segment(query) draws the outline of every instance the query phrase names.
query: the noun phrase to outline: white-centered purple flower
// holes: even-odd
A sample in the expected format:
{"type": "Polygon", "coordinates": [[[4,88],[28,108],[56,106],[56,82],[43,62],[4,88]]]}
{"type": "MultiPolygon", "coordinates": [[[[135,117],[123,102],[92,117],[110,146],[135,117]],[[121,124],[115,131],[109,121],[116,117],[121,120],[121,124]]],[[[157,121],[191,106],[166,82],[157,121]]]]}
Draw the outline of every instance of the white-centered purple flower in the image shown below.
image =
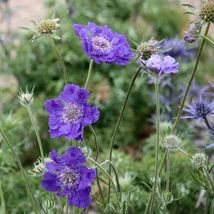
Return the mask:
{"type": "Polygon", "coordinates": [[[89,22],[87,25],[73,24],[73,28],[75,32],[80,39],[82,43],[83,48],[88,57],[95,61],[95,63],[99,64],[105,62],[103,63],[116,64],[125,65],[129,64],[129,62],[134,56],[135,55],[131,52],[131,48],[127,41],[125,36],[112,31],[113,30],[109,29],[107,25],[101,26],[99,26],[94,23],[89,22]]]}
{"type": "Polygon", "coordinates": [[[157,54],[153,55],[152,55],[148,60],[144,62],[145,65],[148,70],[157,74],[160,75],[168,74],[173,73],[177,73],[179,69],[179,65],[174,58],[173,58],[169,56],[164,56],[164,57],[157,54]]]}
{"type": "Polygon", "coordinates": [[[59,156],[57,152],[54,150],[49,154],[52,160],[51,162],[47,162],[45,167],[46,171],[43,177],[41,187],[48,191],[56,193],[60,197],[67,197],[68,203],[73,206],[81,208],[86,208],[93,202],[90,195],[91,189],[91,185],[94,181],[96,177],[95,169],[85,167],[86,161],[83,153],[81,149],[74,147],[70,147],[63,155],[59,156]]]}
{"type": "Polygon", "coordinates": [[[181,118],[188,119],[196,119],[203,120],[207,118],[210,115],[214,113],[214,102],[209,102],[208,99],[204,98],[202,98],[201,96],[198,98],[193,100],[192,103],[182,110],[186,113],[186,116],[184,116],[181,118]]]}
{"type": "Polygon", "coordinates": [[[86,89],[85,89],[73,84],[69,84],[64,87],[64,91],[60,93],[59,97],[54,99],[47,100],[45,104],[45,108],[49,115],[49,132],[51,137],[54,138],[64,137],[68,139],[71,139],[79,141],[83,141],[83,131],[84,127],[96,122],[99,118],[99,111],[97,107],[91,107],[88,103],[89,94],[86,89]]]}

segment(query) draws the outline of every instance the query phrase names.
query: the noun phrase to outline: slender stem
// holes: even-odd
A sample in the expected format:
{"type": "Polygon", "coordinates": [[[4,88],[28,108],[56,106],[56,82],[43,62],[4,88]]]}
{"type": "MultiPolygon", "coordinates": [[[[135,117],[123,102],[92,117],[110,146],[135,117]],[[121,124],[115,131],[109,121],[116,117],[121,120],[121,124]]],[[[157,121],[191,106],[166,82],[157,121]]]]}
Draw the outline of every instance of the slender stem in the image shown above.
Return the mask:
{"type": "Polygon", "coordinates": [[[206,199],[205,206],[205,214],[209,214],[209,200],[210,202],[209,198],[210,196],[209,195],[209,191],[206,191],[206,197],[205,201],[206,199]]]}
{"type": "MultiPolygon", "coordinates": [[[[90,124],[89,128],[93,135],[94,139],[95,146],[96,152],[95,160],[96,162],[99,156],[99,147],[96,134],[92,126],[90,124]]],[[[100,195],[104,204],[105,204],[105,201],[101,186],[100,184],[99,173],[96,167],[96,180],[100,195]]]]}
{"type": "Polygon", "coordinates": [[[68,214],[69,209],[67,208],[69,208],[68,203],[66,200],[66,205],[65,214],[68,214]]]}
{"type": "Polygon", "coordinates": [[[209,130],[212,130],[212,128],[206,116],[204,117],[204,121],[206,125],[209,130]]]}
{"type": "Polygon", "coordinates": [[[89,81],[92,71],[93,63],[95,61],[91,60],[90,61],[88,72],[87,77],[85,84],[85,88],[87,89],[89,81]]]}
{"type": "Polygon", "coordinates": [[[29,115],[30,119],[34,129],[37,139],[40,151],[41,158],[44,164],[44,154],[41,140],[39,132],[34,118],[30,107],[29,105],[27,106],[26,107],[27,111],[29,115]]]}
{"type": "Polygon", "coordinates": [[[90,124],[89,128],[94,138],[95,147],[96,151],[95,161],[97,161],[97,160],[99,156],[99,147],[96,134],[92,126],[90,124]]]}
{"type": "MultiPolygon", "coordinates": [[[[190,79],[187,86],[183,97],[181,103],[176,119],[174,125],[172,129],[172,132],[174,132],[178,125],[180,121],[183,109],[183,108],[185,104],[186,99],[191,86],[197,70],[199,62],[201,55],[205,42],[205,38],[202,38],[202,41],[200,47],[198,51],[196,60],[195,65],[191,74],[190,79]]],[[[206,28],[204,36],[207,36],[210,26],[210,23],[208,23],[206,28]]]]}
{"type": "Polygon", "coordinates": [[[183,149],[179,148],[179,150],[183,153],[185,157],[191,161],[191,158],[189,156],[183,149]]]}
{"type": "Polygon", "coordinates": [[[0,182],[0,196],[1,208],[2,214],[7,214],[6,207],[5,203],[3,190],[2,185],[0,182]]]}
{"type": "MultiPolygon", "coordinates": [[[[141,70],[141,67],[139,67],[132,80],[130,85],[125,99],[122,107],[121,111],[117,120],[117,122],[113,131],[112,137],[110,142],[109,157],[110,162],[112,159],[112,152],[115,139],[117,133],[123,116],[127,103],[129,97],[133,88],[135,82],[141,70]]],[[[111,187],[110,180],[109,182],[108,197],[108,201],[110,201],[111,187]]],[[[109,167],[109,173],[111,176],[111,167],[109,167]]]]}
{"type": "Polygon", "coordinates": [[[206,36],[202,35],[203,38],[207,40],[207,41],[213,45],[214,45],[214,41],[209,38],[206,36]]]}
{"type": "Polygon", "coordinates": [[[160,128],[160,108],[159,91],[159,84],[158,77],[156,77],[155,85],[156,103],[156,138],[155,155],[155,180],[153,188],[153,192],[151,202],[151,211],[153,212],[154,203],[156,195],[156,191],[158,182],[157,183],[158,177],[158,170],[159,152],[159,146],[160,128]]]}
{"type": "Polygon", "coordinates": [[[210,174],[206,168],[207,167],[203,167],[203,168],[205,175],[207,175],[208,180],[210,184],[211,190],[214,191],[214,186],[213,181],[210,175],[210,174]]]}
{"type": "Polygon", "coordinates": [[[16,160],[17,164],[20,169],[22,175],[24,179],[26,187],[33,203],[32,205],[35,210],[36,213],[38,214],[42,213],[40,211],[40,207],[35,197],[34,196],[32,189],[29,183],[29,179],[26,173],[18,156],[13,148],[10,143],[1,127],[0,128],[0,132],[4,141],[7,145],[11,151],[15,160],[16,160]]]}
{"type": "Polygon", "coordinates": [[[93,159],[89,157],[88,159],[100,169],[104,172],[104,173],[110,180],[113,185],[115,191],[118,201],[120,200],[120,197],[118,193],[117,187],[115,185],[113,180],[109,174],[105,169],[106,168],[104,168],[94,160],[93,159]]]}
{"type": "MultiPolygon", "coordinates": [[[[162,158],[158,171],[158,177],[160,174],[162,169],[167,155],[167,151],[166,150],[162,158]]],[[[146,214],[150,211],[149,210],[151,203],[152,198],[152,194],[150,194],[149,201],[148,202],[144,213],[146,214]]]]}
{"type": "Polygon", "coordinates": [[[59,62],[64,74],[64,79],[66,85],[68,82],[68,77],[65,64],[64,63],[63,59],[60,53],[55,44],[54,40],[52,36],[49,36],[49,40],[53,50],[54,50],[55,53],[59,61],[59,62]]]}
{"type": "Polygon", "coordinates": [[[166,161],[166,191],[169,192],[169,188],[170,176],[170,159],[169,154],[170,156],[169,152],[167,152],[166,161]]]}

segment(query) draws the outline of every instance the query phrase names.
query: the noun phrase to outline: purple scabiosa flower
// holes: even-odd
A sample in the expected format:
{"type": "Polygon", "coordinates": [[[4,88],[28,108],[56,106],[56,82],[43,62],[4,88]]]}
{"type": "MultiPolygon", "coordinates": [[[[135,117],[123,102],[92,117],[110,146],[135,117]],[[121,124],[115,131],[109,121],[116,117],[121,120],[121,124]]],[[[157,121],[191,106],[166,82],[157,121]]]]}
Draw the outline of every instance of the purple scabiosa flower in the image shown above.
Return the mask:
{"type": "Polygon", "coordinates": [[[187,49],[183,41],[179,40],[179,38],[177,37],[173,38],[164,40],[161,44],[161,49],[164,50],[165,50],[164,55],[168,55],[174,58],[181,58],[189,60],[190,59],[194,56],[194,50],[192,49],[187,49]]]}
{"type": "Polygon", "coordinates": [[[208,99],[204,98],[201,97],[201,95],[198,99],[194,99],[190,105],[186,105],[188,106],[182,110],[185,112],[186,112],[186,116],[184,116],[181,118],[188,119],[192,119],[207,120],[206,117],[214,113],[214,102],[209,102],[208,99]]]}
{"type": "Polygon", "coordinates": [[[70,147],[63,155],[59,156],[57,152],[54,150],[49,154],[52,160],[51,162],[47,162],[45,166],[46,170],[42,180],[41,187],[48,191],[56,193],[60,197],[66,196],[69,204],[76,207],[82,208],[86,208],[93,202],[90,195],[91,189],[91,185],[96,178],[96,174],[95,169],[85,167],[86,161],[83,153],[81,149],[74,147],[70,147]]]}
{"type": "Polygon", "coordinates": [[[167,56],[163,57],[159,55],[155,54],[154,53],[146,62],[145,60],[145,65],[147,69],[159,75],[174,73],[177,73],[179,68],[179,64],[177,63],[175,59],[170,56],[167,56]]]}
{"type": "Polygon", "coordinates": [[[129,64],[130,58],[131,60],[134,56],[131,51],[131,48],[127,41],[125,36],[111,31],[113,30],[109,29],[107,25],[101,26],[99,26],[94,23],[89,22],[87,25],[83,25],[75,24],[74,23],[73,28],[75,32],[80,39],[82,43],[83,48],[88,57],[95,61],[95,63],[99,64],[104,62],[105,63],[114,64],[125,65],[129,64]]]}
{"type": "Polygon", "coordinates": [[[89,94],[86,89],[85,89],[73,84],[69,84],[64,87],[64,91],[60,93],[59,97],[54,99],[47,100],[45,104],[45,108],[49,115],[49,131],[51,138],[58,138],[63,136],[68,139],[71,139],[79,141],[83,141],[83,131],[84,127],[96,122],[99,118],[99,111],[97,107],[91,107],[87,102],[88,97],[89,99],[89,94]]]}

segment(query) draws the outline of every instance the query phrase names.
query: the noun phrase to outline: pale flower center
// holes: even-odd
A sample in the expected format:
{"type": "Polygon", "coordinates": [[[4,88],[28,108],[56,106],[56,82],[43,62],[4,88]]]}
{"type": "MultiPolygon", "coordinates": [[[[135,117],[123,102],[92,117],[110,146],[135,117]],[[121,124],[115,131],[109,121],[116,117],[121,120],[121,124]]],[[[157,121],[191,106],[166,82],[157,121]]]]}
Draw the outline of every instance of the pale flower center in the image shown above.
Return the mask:
{"type": "Polygon", "coordinates": [[[57,177],[58,177],[59,180],[63,187],[67,187],[70,188],[74,186],[78,183],[79,177],[79,176],[72,171],[70,170],[72,169],[67,169],[63,170],[59,173],[57,177]]]}
{"type": "Polygon", "coordinates": [[[92,45],[95,50],[98,50],[102,52],[102,53],[106,53],[112,49],[112,47],[111,42],[104,38],[105,37],[98,36],[94,36],[96,37],[92,37],[92,45]]]}
{"type": "Polygon", "coordinates": [[[62,114],[63,121],[66,123],[74,123],[78,121],[79,121],[80,117],[81,119],[82,114],[81,109],[80,110],[79,106],[70,104],[67,106],[66,106],[62,114]]]}

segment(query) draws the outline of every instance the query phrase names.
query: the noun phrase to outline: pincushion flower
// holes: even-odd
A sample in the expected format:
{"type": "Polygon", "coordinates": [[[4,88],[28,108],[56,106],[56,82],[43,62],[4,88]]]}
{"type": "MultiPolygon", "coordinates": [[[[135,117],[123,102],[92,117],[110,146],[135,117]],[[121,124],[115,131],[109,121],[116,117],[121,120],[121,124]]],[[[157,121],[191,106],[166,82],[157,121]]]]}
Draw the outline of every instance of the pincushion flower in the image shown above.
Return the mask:
{"type": "Polygon", "coordinates": [[[109,29],[107,25],[101,26],[99,26],[94,23],[89,22],[87,25],[83,25],[75,24],[74,23],[73,28],[75,32],[80,39],[82,43],[83,48],[88,57],[95,61],[95,63],[99,64],[104,62],[105,63],[114,64],[125,65],[129,64],[130,58],[131,60],[134,56],[131,51],[130,45],[128,43],[125,36],[112,31],[113,30],[109,29]]]}
{"type": "Polygon", "coordinates": [[[173,73],[177,73],[179,68],[179,64],[178,63],[177,64],[175,59],[169,56],[162,57],[162,56],[155,54],[156,55],[152,55],[147,61],[143,62],[143,63],[149,71],[150,71],[156,74],[160,75],[173,73]]]}
{"type": "Polygon", "coordinates": [[[79,141],[83,141],[83,131],[84,127],[96,122],[99,118],[99,111],[97,107],[92,107],[88,104],[87,99],[89,98],[89,94],[86,89],[85,89],[73,84],[69,84],[64,87],[64,91],[60,93],[59,97],[54,99],[47,100],[45,104],[45,108],[49,115],[49,131],[51,138],[58,138],[63,136],[68,139],[71,139],[79,141]]]}
{"type": "Polygon", "coordinates": [[[91,189],[91,185],[94,181],[96,177],[95,169],[85,167],[86,160],[82,151],[78,148],[74,147],[70,147],[63,155],[59,156],[57,152],[54,149],[50,154],[52,161],[46,163],[46,171],[43,177],[41,186],[46,190],[57,194],[57,196],[62,197],[66,196],[69,204],[76,207],[83,208],[87,208],[91,204],[92,200],[90,195],[91,189]]]}
{"type": "Polygon", "coordinates": [[[188,106],[182,111],[186,112],[186,116],[184,116],[181,118],[188,119],[200,119],[198,120],[204,119],[208,118],[206,117],[214,113],[214,102],[209,102],[208,99],[204,98],[201,97],[201,95],[198,99],[194,99],[190,105],[186,105],[188,106]]]}

